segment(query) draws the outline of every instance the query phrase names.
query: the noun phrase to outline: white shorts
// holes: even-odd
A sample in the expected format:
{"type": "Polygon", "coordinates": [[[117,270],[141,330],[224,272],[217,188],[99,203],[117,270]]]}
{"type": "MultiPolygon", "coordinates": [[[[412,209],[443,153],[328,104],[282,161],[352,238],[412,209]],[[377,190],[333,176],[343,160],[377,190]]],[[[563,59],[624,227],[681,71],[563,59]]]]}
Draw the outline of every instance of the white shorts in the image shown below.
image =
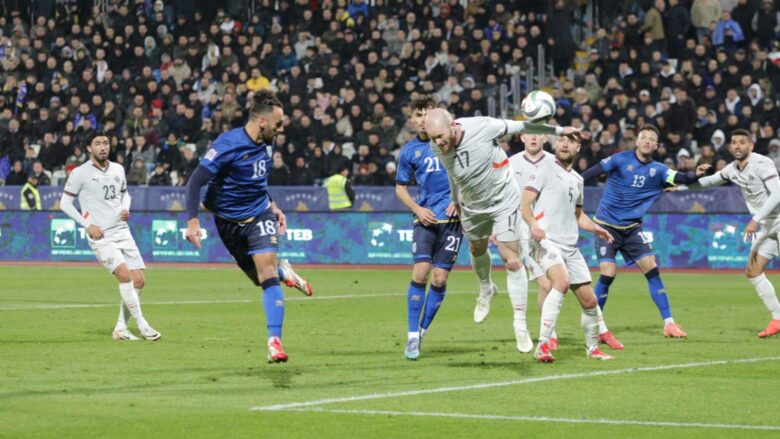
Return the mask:
{"type": "Polygon", "coordinates": [[[464,233],[469,241],[488,239],[494,233],[498,241],[505,242],[512,242],[520,240],[519,224],[521,221],[519,207],[518,203],[502,203],[492,210],[483,212],[470,212],[466,209],[462,207],[461,222],[463,227],[464,233]]]}
{"type": "Polygon", "coordinates": [[[780,219],[769,219],[764,221],[757,233],[757,237],[751,247],[751,252],[755,252],[764,257],[770,260],[780,255],[780,219]]]}
{"type": "Polygon", "coordinates": [[[126,263],[130,270],[139,270],[145,268],[144,262],[132,236],[129,227],[115,232],[110,231],[105,233],[103,238],[96,240],[88,239],[88,243],[95,254],[99,262],[107,268],[112,274],[121,264],[126,263]]]}
{"type": "Polygon", "coordinates": [[[534,280],[545,275],[545,272],[532,256],[533,240],[530,235],[530,229],[524,221],[521,221],[519,225],[520,239],[519,243],[522,260],[524,265],[527,267],[530,280],[534,280]]]}
{"type": "Polygon", "coordinates": [[[552,267],[556,265],[563,265],[569,275],[569,281],[570,285],[578,285],[592,282],[592,278],[586,262],[584,258],[577,247],[561,246],[545,239],[540,242],[533,241],[532,246],[532,252],[535,260],[545,273],[552,267]]]}

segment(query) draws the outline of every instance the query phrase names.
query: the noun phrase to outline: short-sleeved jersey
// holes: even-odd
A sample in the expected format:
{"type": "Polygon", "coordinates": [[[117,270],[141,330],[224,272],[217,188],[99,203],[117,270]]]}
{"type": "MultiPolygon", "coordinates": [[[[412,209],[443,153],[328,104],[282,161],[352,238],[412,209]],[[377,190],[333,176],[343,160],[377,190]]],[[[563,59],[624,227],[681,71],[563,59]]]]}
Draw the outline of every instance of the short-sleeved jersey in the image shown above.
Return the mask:
{"type": "Polygon", "coordinates": [[[538,169],[541,163],[548,161],[554,161],[555,159],[554,155],[546,151],[543,151],[543,155],[535,161],[531,161],[523,152],[513,155],[509,159],[514,178],[521,190],[521,196],[523,191],[527,184],[528,178],[538,169]]]}
{"type": "Polygon", "coordinates": [[[243,221],[257,216],[269,208],[270,202],[268,191],[268,172],[271,168],[271,160],[273,152],[273,145],[253,142],[243,127],[228,131],[217,138],[200,161],[200,165],[210,171],[213,175],[208,185],[203,201],[204,206],[217,216],[230,220],[243,221]]]}
{"type": "MultiPolygon", "coordinates": [[[[730,163],[719,172],[721,178],[732,182],[738,186],[746,202],[749,211],[751,215],[755,215],[763,206],[769,198],[770,194],[765,185],[765,182],[774,178],[778,178],[778,172],[772,160],[765,156],[755,153],[751,153],[747,160],[746,166],[740,171],[737,165],[737,160],[730,163]]],[[[780,213],[780,207],[776,207],[766,218],[776,218],[780,213]]]]}
{"type": "Polygon", "coordinates": [[[405,144],[399,156],[396,183],[402,185],[411,185],[413,175],[419,188],[418,205],[431,210],[438,220],[447,220],[446,209],[451,201],[449,183],[446,171],[431,149],[430,142],[421,140],[418,136],[405,144]]]}
{"type": "Polygon", "coordinates": [[[463,128],[463,136],[459,145],[448,153],[444,153],[435,144],[431,143],[431,148],[444,165],[449,176],[458,190],[461,204],[467,213],[476,213],[490,211],[492,207],[502,203],[520,203],[520,191],[512,177],[508,158],[496,139],[506,134],[508,129],[507,124],[503,120],[486,117],[459,118],[455,121],[463,128]]]}
{"type": "Polygon", "coordinates": [[[676,172],[656,161],[643,162],[638,159],[634,151],[625,151],[603,159],[600,163],[608,178],[595,217],[597,222],[615,227],[627,227],[640,223],[644,215],[654,202],[661,197],[666,186],[672,185],[676,172]]]}
{"type": "Polygon", "coordinates": [[[556,160],[545,159],[541,162],[535,172],[528,177],[526,188],[537,193],[538,197],[534,207],[534,216],[539,224],[545,231],[546,238],[559,245],[572,247],[576,246],[579,235],[578,224],[576,216],[576,208],[582,206],[584,199],[584,183],[582,177],[572,169],[566,169],[556,160]]]}
{"type": "Polygon", "coordinates": [[[65,185],[64,191],[68,194],[78,198],[82,215],[89,223],[93,223],[105,231],[122,229],[128,227],[126,222],[119,220],[122,208],[122,198],[126,195],[127,185],[124,167],[116,163],[108,162],[107,169],[100,169],[90,159],[72,171],[65,185]]]}

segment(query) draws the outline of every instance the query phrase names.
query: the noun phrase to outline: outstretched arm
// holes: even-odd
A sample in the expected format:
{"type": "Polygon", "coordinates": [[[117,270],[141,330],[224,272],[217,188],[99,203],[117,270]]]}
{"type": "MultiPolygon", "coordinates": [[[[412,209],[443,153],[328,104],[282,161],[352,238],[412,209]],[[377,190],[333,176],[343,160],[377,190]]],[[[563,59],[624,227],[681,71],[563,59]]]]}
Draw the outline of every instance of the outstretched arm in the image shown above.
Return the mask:
{"type": "Polygon", "coordinates": [[[546,124],[538,124],[527,122],[504,119],[507,126],[507,134],[515,134],[519,133],[534,134],[565,135],[581,131],[581,129],[570,127],[566,127],[554,126],[546,124]]]}
{"type": "Polygon", "coordinates": [[[606,173],[600,161],[593,166],[589,168],[583,173],[581,175],[584,181],[587,182],[593,178],[597,178],[606,173]]]}

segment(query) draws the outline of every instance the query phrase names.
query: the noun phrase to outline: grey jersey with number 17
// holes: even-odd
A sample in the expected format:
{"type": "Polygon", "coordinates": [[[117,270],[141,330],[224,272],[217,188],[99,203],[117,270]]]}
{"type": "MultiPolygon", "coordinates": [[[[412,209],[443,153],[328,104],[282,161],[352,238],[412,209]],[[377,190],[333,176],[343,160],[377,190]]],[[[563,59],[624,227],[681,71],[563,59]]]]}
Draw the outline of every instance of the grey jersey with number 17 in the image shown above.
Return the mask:
{"type": "Polygon", "coordinates": [[[444,153],[433,142],[430,147],[444,165],[451,180],[458,190],[460,202],[465,213],[470,214],[493,211],[496,206],[505,203],[513,203],[519,207],[520,199],[520,190],[513,178],[507,155],[498,144],[497,139],[507,133],[508,126],[503,120],[486,117],[474,117],[470,118],[460,118],[455,121],[463,130],[463,137],[459,145],[448,153],[444,153]]]}

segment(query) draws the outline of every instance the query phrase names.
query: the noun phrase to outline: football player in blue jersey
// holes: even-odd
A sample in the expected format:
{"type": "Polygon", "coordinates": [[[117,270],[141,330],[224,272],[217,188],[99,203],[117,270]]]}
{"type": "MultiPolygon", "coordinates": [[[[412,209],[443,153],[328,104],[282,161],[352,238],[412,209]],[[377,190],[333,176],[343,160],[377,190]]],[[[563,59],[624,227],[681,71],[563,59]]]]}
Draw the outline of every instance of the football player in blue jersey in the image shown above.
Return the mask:
{"type": "Polygon", "coordinates": [[[430,148],[430,141],[425,131],[424,123],[427,111],[435,107],[435,99],[428,95],[420,95],[411,102],[411,121],[417,130],[417,136],[404,145],[399,158],[396,182],[396,193],[400,201],[415,214],[412,250],[414,263],[412,278],[407,292],[408,336],[405,352],[406,359],[415,360],[419,357],[420,343],[440,307],[445,295],[448,275],[456,260],[463,235],[461,225],[451,201],[449,182],[446,171],[430,148]],[[414,200],[407,189],[415,180],[419,188],[418,201],[414,200]],[[431,284],[426,296],[426,286],[432,272],[431,284]]]}
{"type": "Polygon", "coordinates": [[[281,102],[269,91],[260,91],[253,95],[247,123],[242,127],[223,133],[213,142],[188,182],[186,196],[188,219],[186,238],[197,247],[201,247],[201,233],[198,212],[201,188],[208,185],[202,204],[213,214],[220,238],[239,266],[254,284],[263,288],[263,301],[269,334],[268,345],[268,362],[285,362],[288,358],[281,345],[281,332],[284,315],[284,298],[279,280],[311,296],[311,287],[305,280],[296,274],[285,260],[277,261],[278,235],[286,232],[286,217],[271,199],[268,190],[268,177],[276,134],[283,132],[283,108],[281,102]]]}
{"type": "Polygon", "coordinates": [[[594,220],[608,231],[615,239],[611,244],[598,237],[595,242],[595,249],[600,265],[600,277],[596,284],[595,292],[601,308],[605,306],[609,289],[615,278],[617,271],[615,256],[619,251],[628,264],[636,263],[646,277],[650,294],[664,320],[664,337],[687,338],[686,333],[673,319],[667,294],[658,269],[650,237],[642,228],[642,218],[655,201],[663,195],[665,188],[681,184],[692,184],[705,174],[710,165],[701,165],[694,171],[679,173],[652,159],[652,155],[658,147],[659,130],[647,124],[639,130],[635,150],[620,152],[602,160],[582,174],[585,181],[607,174],[608,178],[594,220]]]}

